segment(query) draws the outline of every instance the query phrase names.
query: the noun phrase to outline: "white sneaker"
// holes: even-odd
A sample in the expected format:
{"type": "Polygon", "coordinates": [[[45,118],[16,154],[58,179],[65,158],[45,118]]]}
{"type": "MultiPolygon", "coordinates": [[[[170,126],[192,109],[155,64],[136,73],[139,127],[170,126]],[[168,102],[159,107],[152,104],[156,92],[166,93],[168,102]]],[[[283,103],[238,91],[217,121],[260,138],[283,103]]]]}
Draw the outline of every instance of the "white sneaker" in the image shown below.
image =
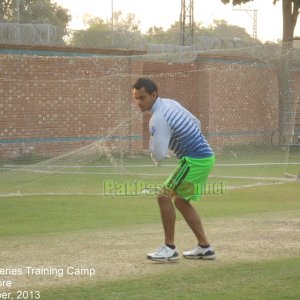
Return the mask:
{"type": "Polygon", "coordinates": [[[155,252],[147,254],[147,259],[155,261],[175,261],[179,259],[179,255],[177,249],[172,249],[165,245],[162,246],[155,252]]]}
{"type": "Polygon", "coordinates": [[[212,247],[204,248],[203,248],[198,245],[195,248],[189,251],[185,251],[183,252],[183,256],[188,259],[201,259],[212,260],[216,258],[215,252],[214,251],[212,247]]]}

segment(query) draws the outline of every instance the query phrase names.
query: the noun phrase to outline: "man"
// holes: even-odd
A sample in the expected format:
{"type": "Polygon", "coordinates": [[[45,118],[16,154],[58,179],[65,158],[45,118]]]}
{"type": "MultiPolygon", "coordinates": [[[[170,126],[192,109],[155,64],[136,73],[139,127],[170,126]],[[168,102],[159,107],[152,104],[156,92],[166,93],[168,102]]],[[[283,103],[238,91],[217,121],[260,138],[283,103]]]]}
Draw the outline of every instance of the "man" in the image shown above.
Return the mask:
{"type": "Polygon", "coordinates": [[[172,150],[179,159],[178,166],[164,183],[164,187],[161,192],[157,197],[165,236],[165,244],[156,251],[147,255],[148,259],[156,261],[173,261],[179,259],[179,255],[175,245],[174,237],[175,233],[175,207],[178,209],[197,238],[198,244],[193,250],[183,252],[184,258],[199,259],[215,259],[215,254],[206,237],[199,215],[190,202],[199,200],[201,195],[201,191],[214,164],[214,153],[201,132],[200,126],[200,122],[195,116],[174,100],[168,99],[163,99],[158,96],[158,92],[156,84],[152,80],[144,78],[139,78],[133,86],[133,95],[142,112],[151,111],[152,115],[149,123],[149,127],[151,135],[150,142],[150,150],[152,158],[158,166],[167,156],[168,149],[172,150]]]}

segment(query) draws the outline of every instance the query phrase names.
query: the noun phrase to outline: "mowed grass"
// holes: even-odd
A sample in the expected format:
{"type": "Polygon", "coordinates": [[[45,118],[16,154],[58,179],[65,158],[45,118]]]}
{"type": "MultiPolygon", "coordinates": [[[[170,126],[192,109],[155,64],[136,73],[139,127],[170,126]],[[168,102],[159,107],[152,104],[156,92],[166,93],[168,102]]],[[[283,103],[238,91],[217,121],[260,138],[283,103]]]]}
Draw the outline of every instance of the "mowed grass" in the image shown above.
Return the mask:
{"type": "MultiPolygon", "coordinates": [[[[75,161],[69,162],[64,160],[59,162],[50,160],[35,164],[31,162],[15,162],[15,164],[7,162],[0,162],[0,193],[2,196],[6,194],[81,194],[85,195],[90,194],[99,194],[103,193],[104,181],[108,179],[120,183],[127,181],[133,182],[137,180],[144,182],[146,184],[156,184],[164,182],[178,162],[175,158],[168,159],[162,167],[155,167],[149,156],[137,158],[124,158],[124,166],[118,165],[120,167],[104,167],[110,163],[105,160],[94,161],[94,164],[75,161]]],[[[289,153],[280,151],[273,151],[265,152],[261,151],[252,153],[236,152],[231,152],[227,155],[219,156],[216,157],[216,164],[211,173],[210,183],[219,183],[223,182],[229,186],[241,186],[254,185],[258,183],[269,183],[274,180],[278,181],[284,178],[285,172],[296,175],[300,172],[300,151],[294,151],[289,153]],[[286,165],[287,161],[291,164],[286,165]]]]}
{"type": "MultiPolygon", "coordinates": [[[[157,168],[151,166],[149,167],[134,167],[126,169],[127,174],[121,174],[120,171],[113,169],[94,168],[86,167],[79,170],[75,168],[61,169],[51,169],[51,173],[36,173],[33,171],[24,171],[19,170],[7,171],[0,173],[0,194],[59,194],[99,194],[104,192],[104,182],[107,180],[112,180],[117,183],[133,182],[138,181],[142,182],[146,185],[156,184],[160,184],[165,181],[174,169],[174,166],[165,166],[157,168]]],[[[289,165],[288,168],[284,165],[273,165],[235,166],[237,165],[224,166],[216,165],[213,170],[209,179],[209,183],[219,183],[223,182],[230,186],[245,185],[250,185],[260,183],[271,183],[274,179],[277,181],[284,180],[284,175],[286,171],[295,175],[300,171],[300,165],[289,165]]]]}
{"type": "MultiPolygon", "coordinates": [[[[264,261],[242,261],[221,263],[215,262],[199,262],[191,264],[184,268],[177,268],[177,264],[166,264],[166,270],[159,273],[140,276],[133,275],[128,278],[92,282],[86,281],[77,285],[60,286],[39,288],[42,300],[123,299],[234,299],[300,299],[300,256],[284,258],[284,254],[279,257],[264,261]]],[[[137,230],[136,225],[142,224],[149,226],[160,222],[159,211],[154,197],[130,197],[120,196],[116,197],[67,195],[56,196],[44,195],[39,196],[5,197],[0,198],[0,244],[4,243],[9,239],[24,241],[27,237],[52,235],[56,233],[62,233],[67,234],[87,230],[116,230],[120,229],[130,231],[131,227],[137,230]]],[[[194,205],[204,219],[257,216],[267,213],[279,212],[283,215],[292,211],[300,214],[300,182],[295,182],[266,186],[262,186],[237,190],[228,190],[225,195],[208,195],[194,205]]],[[[260,251],[269,251],[262,247],[260,251]]]]}
{"type": "Polygon", "coordinates": [[[189,300],[206,299],[226,299],[230,300],[251,299],[271,300],[278,299],[300,299],[300,293],[299,285],[300,275],[300,257],[291,258],[264,262],[248,263],[240,263],[218,266],[208,262],[203,265],[178,272],[175,267],[170,271],[154,276],[145,276],[142,278],[138,278],[101,283],[84,286],[43,290],[42,294],[44,300],[61,299],[69,300],[92,299],[159,299],[185,299],[189,300]]]}
{"type": "MultiPolygon", "coordinates": [[[[135,225],[156,223],[160,221],[159,213],[154,196],[113,196],[95,196],[63,195],[61,196],[38,196],[4,197],[0,198],[0,237],[58,232],[64,232],[76,230],[95,229],[108,229],[135,225]]],[[[291,183],[228,191],[223,195],[214,195],[204,196],[200,202],[196,202],[195,206],[204,218],[240,216],[264,212],[286,211],[300,209],[300,183],[291,183]]],[[[178,219],[182,218],[178,214],[178,219]]]]}

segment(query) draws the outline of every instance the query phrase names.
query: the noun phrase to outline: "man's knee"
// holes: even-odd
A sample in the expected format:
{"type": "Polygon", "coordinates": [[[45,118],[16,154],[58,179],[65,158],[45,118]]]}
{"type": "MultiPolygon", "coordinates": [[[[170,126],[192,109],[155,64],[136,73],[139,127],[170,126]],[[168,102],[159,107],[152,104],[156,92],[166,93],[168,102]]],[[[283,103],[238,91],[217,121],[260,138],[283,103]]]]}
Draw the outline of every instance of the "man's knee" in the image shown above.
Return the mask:
{"type": "Polygon", "coordinates": [[[170,201],[171,199],[171,195],[165,194],[159,194],[157,197],[158,202],[159,204],[164,203],[167,201],[170,201]]]}
{"type": "Polygon", "coordinates": [[[175,203],[176,208],[180,210],[180,209],[189,205],[190,205],[189,201],[186,200],[178,196],[176,196],[174,200],[174,205],[175,203]]]}
{"type": "Polygon", "coordinates": [[[157,194],[157,199],[159,203],[166,203],[167,201],[171,201],[174,194],[173,191],[165,187],[163,187],[160,191],[158,195],[157,194]]]}

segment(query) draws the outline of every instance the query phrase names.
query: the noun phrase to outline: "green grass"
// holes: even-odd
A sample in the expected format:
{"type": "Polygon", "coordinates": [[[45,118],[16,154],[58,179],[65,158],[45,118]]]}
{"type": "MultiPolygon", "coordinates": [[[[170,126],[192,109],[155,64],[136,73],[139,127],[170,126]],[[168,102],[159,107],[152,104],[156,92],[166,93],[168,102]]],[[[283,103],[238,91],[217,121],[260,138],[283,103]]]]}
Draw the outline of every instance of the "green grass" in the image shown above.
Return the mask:
{"type": "Polygon", "coordinates": [[[197,203],[196,207],[198,207],[199,211],[206,217],[224,217],[241,216],[249,214],[268,212],[284,211],[291,210],[300,209],[300,183],[288,183],[290,184],[285,184],[266,186],[228,191],[227,194],[220,196],[208,196],[201,202],[197,203]]]}
{"type": "Polygon", "coordinates": [[[27,196],[29,197],[0,198],[0,237],[8,236],[23,235],[57,232],[62,232],[87,229],[104,229],[115,228],[120,226],[133,225],[133,219],[135,224],[158,221],[158,213],[157,208],[150,199],[141,200],[140,198],[120,197],[84,196],[27,196]]]}
{"type": "MultiPolygon", "coordinates": [[[[12,197],[0,198],[0,237],[22,235],[26,235],[56,232],[64,232],[85,229],[102,229],[115,228],[141,224],[150,224],[159,222],[160,219],[155,197],[130,197],[120,196],[114,197],[92,196],[27,196],[23,197],[12,197]]],[[[285,184],[259,187],[246,189],[229,191],[224,195],[216,195],[204,196],[200,202],[195,203],[195,207],[198,209],[202,216],[206,218],[215,217],[225,217],[240,216],[264,212],[287,211],[289,210],[300,209],[300,188],[298,183],[285,184]]]]}
{"type": "MultiPolygon", "coordinates": [[[[135,168],[128,168],[129,174],[122,175],[119,171],[112,169],[93,168],[91,167],[79,169],[74,168],[62,169],[51,169],[50,172],[70,172],[67,174],[53,173],[47,174],[41,173],[27,172],[15,170],[10,172],[4,171],[0,174],[0,189],[1,193],[27,193],[31,194],[60,193],[81,193],[86,194],[103,192],[103,184],[104,180],[114,180],[118,182],[131,181],[136,181],[137,179],[146,183],[163,183],[175,167],[163,167],[157,168],[153,167],[135,168]],[[96,174],[103,172],[119,172],[119,174],[96,174]],[[75,171],[75,174],[70,173],[75,171]]],[[[285,165],[269,165],[267,166],[229,166],[223,167],[219,166],[215,166],[211,175],[210,182],[220,182],[220,180],[228,182],[231,185],[245,185],[254,184],[258,182],[271,182],[267,178],[283,178],[286,170],[285,165]],[[233,176],[237,178],[222,178],[222,176],[229,177],[233,176]],[[248,179],[242,177],[253,177],[248,179]]],[[[300,165],[290,165],[288,168],[289,173],[294,174],[299,174],[300,165]]]]}
{"type": "MultiPolygon", "coordinates": [[[[136,168],[130,169],[134,175],[112,175],[44,174],[2,170],[0,174],[0,193],[16,192],[27,193],[45,193],[50,192],[70,193],[82,192],[84,195],[48,195],[0,197],[0,252],[5,262],[5,243],[12,240],[14,245],[24,246],[33,241],[47,241],[47,237],[57,236],[61,233],[66,237],[82,234],[111,230],[115,232],[135,232],[140,224],[145,227],[160,224],[159,210],[154,197],[102,196],[90,195],[86,193],[101,193],[103,179],[113,179],[119,182],[138,179],[146,182],[161,183],[165,176],[172,168],[136,168]],[[137,172],[152,173],[160,173],[160,176],[137,176],[137,172]]],[[[161,271],[139,276],[135,274],[127,278],[87,280],[65,286],[58,286],[41,289],[42,300],[121,299],[278,299],[300,299],[300,256],[285,258],[282,252],[278,257],[269,260],[251,261],[230,261],[198,262],[181,261],[177,264],[156,265],[161,271]]],[[[300,182],[293,182],[233,190],[229,190],[223,195],[207,195],[194,205],[205,220],[217,218],[228,220],[232,217],[241,219],[250,217],[254,220],[266,214],[280,213],[283,217],[291,212],[295,215],[300,213],[300,182]]],[[[275,177],[284,175],[285,165],[280,166],[230,167],[215,167],[214,175],[266,176],[275,177]]],[[[272,180],[227,179],[211,177],[208,182],[215,183],[223,182],[227,185],[245,185],[260,182],[272,182],[272,180]]],[[[220,159],[217,163],[235,163],[237,159],[233,157],[220,159]]],[[[299,164],[288,167],[290,172],[296,174],[300,168],[299,164]]],[[[254,162],[264,162],[267,156],[260,153],[254,162]]],[[[292,153],[291,160],[299,162],[299,153],[292,153]]],[[[268,161],[277,161],[277,152],[269,156],[268,161]]],[[[98,172],[96,168],[90,167],[89,172],[98,172]]],[[[261,247],[260,251],[268,251],[267,247],[261,247]]],[[[47,257],[46,262],[52,258],[47,257]]],[[[180,221],[181,216],[177,214],[180,221]]]]}
{"type": "Polygon", "coordinates": [[[187,270],[176,271],[176,266],[174,266],[167,272],[154,276],[145,276],[141,278],[128,279],[77,287],[71,287],[45,290],[40,293],[44,300],[51,299],[79,300],[84,299],[182,299],[192,300],[193,299],[230,299],[228,300],[253,299],[271,300],[278,299],[300,299],[300,293],[299,285],[300,277],[300,257],[294,257],[292,258],[261,262],[248,262],[235,264],[219,265],[217,261],[213,263],[207,262],[198,262],[192,267],[187,270]]]}
{"type": "MultiPolygon", "coordinates": [[[[120,182],[127,180],[133,181],[137,179],[150,183],[162,183],[173,170],[175,166],[154,167],[152,162],[149,156],[142,156],[138,158],[124,157],[124,162],[126,174],[122,174],[119,168],[110,168],[96,167],[94,166],[108,165],[107,158],[100,158],[94,162],[87,161],[87,163],[74,161],[69,163],[67,160],[46,162],[39,164],[29,164],[34,162],[34,156],[24,165],[20,164],[22,160],[12,163],[17,165],[11,169],[4,167],[0,168],[0,190],[2,194],[9,193],[26,193],[31,194],[60,193],[78,193],[89,194],[102,192],[103,181],[107,179],[113,179],[120,182]],[[135,166],[136,164],[151,165],[147,167],[135,166]],[[85,165],[80,167],[75,167],[74,165],[85,165]]],[[[237,152],[238,156],[234,156],[235,152],[227,156],[225,155],[217,156],[216,161],[216,165],[211,174],[213,177],[209,181],[218,181],[223,180],[222,176],[247,177],[252,177],[252,179],[241,178],[223,179],[228,185],[245,185],[254,184],[258,182],[269,182],[269,179],[261,179],[257,177],[283,178],[286,172],[296,175],[300,170],[300,165],[285,165],[285,162],[300,162],[300,152],[294,151],[289,153],[277,151],[270,151],[268,152],[254,152],[250,153],[244,152],[237,152]],[[266,163],[269,162],[274,163],[281,163],[278,165],[238,165],[242,164],[266,163]],[[224,164],[232,164],[225,167],[224,164]]],[[[165,163],[176,165],[177,160],[173,158],[165,163]]],[[[1,166],[11,164],[8,162],[2,163],[1,166]]],[[[38,156],[37,161],[41,159],[38,156]]]]}

